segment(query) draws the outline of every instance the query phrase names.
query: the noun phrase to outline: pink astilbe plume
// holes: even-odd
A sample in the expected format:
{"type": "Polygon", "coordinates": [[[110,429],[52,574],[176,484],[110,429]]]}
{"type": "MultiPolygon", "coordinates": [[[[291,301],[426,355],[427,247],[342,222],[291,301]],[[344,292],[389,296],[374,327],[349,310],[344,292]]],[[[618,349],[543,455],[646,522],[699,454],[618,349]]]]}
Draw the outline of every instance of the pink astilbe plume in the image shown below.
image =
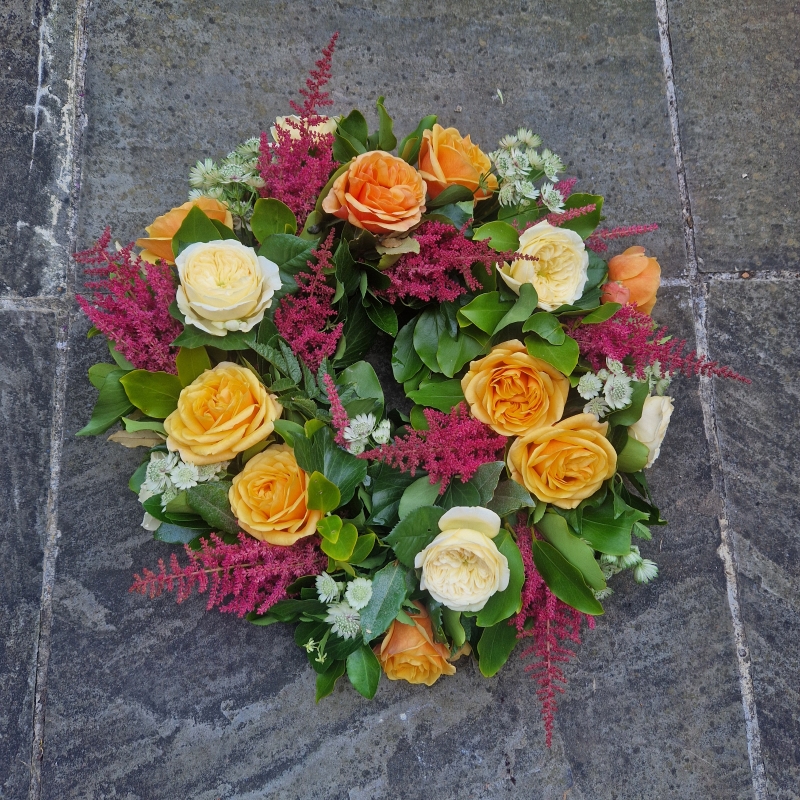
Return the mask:
{"type": "Polygon", "coordinates": [[[554,187],[561,195],[564,200],[565,200],[569,197],[577,183],[578,178],[573,177],[569,178],[566,178],[556,183],[554,187]]]}
{"type": "Polygon", "coordinates": [[[590,629],[594,628],[594,618],[567,605],[552,594],[534,565],[532,553],[532,531],[527,525],[521,522],[515,529],[518,545],[524,565],[525,579],[522,591],[522,609],[509,623],[516,627],[518,639],[533,638],[533,643],[522,651],[521,658],[535,658],[533,663],[526,665],[525,669],[538,684],[537,695],[541,703],[541,712],[545,727],[547,748],[551,746],[555,713],[557,709],[557,694],[563,694],[567,682],[560,664],[568,663],[576,654],[563,644],[568,641],[579,645],[581,624],[584,620],[590,629]]]}
{"type": "MultiPolygon", "coordinates": [[[[596,208],[596,204],[589,204],[589,205],[574,209],[568,209],[560,213],[550,213],[544,219],[552,226],[557,227],[569,221],[593,212],[596,208]]],[[[542,221],[538,220],[526,226],[526,229],[542,221]]]]}
{"type": "Polygon", "coordinates": [[[234,613],[241,617],[252,611],[263,614],[274,604],[287,597],[287,587],[300,577],[320,573],[327,565],[327,557],[321,552],[313,538],[304,538],[291,546],[279,546],[260,541],[239,532],[239,543],[227,544],[216,534],[211,533],[211,542],[204,538],[201,551],[194,551],[186,544],[185,551],[189,558],[189,564],[182,567],[174,553],[170,557],[168,571],[163,559],[158,561],[158,573],[145,568],[140,576],[137,572],[130,590],[154,598],[165,592],[176,591],[178,604],[188,599],[195,589],[199,595],[208,592],[207,611],[217,606],[221,612],[234,613]]]}
{"type": "Polygon", "coordinates": [[[334,233],[333,229],[326,238],[311,254],[317,263],[309,263],[310,272],[300,272],[294,277],[300,289],[294,294],[284,295],[275,311],[274,322],[280,334],[288,342],[294,353],[316,372],[324,358],[334,355],[342,330],[342,323],[338,324],[331,329],[325,330],[330,318],[337,314],[330,303],[336,291],[327,284],[324,270],[331,268],[331,250],[334,233]]]}
{"type": "Polygon", "coordinates": [[[314,128],[326,120],[319,113],[319,108],[333,104],[325,88],[331,77],[331,62],[338,33],[334,33],[306,82],[306,88],[299,90],[304,99],[303,105],[290,103],[300,120],[286,119],[283,127],[276,127],[275,144],[271,144],[267,132],[261,134],[259,171],[266,184],[260,191],[262,197],[276,198],[288,206],[294,213],[301,228],[314,207],[320,192],[327,182],[335,166],[332,150],[334,138],[331,133],[322,133],[314,128]]]}
{"type": "Polygon", "coordinates": [[[462,482],[467,482],[482,464],[500,459],[505,445],[505,437],[498,435],[478,420],[470,417],[467,407],[462,403],[448,414],[425,408],[423,412],[429,426],[429,430],[408,430],[404,438],[397,438],[391,443],[363,453],[358,457],[384,463],[415,476],[417,468],[427,471],[431,485],[441,481],[439,493],[443,493],[453,478],[458,476],[462,482]]]}
{"type": "Polygon", "coordinates": [[[93,279],[85,281],[85,288],[91,292],[90,297],[77,296],[76,300],[93,325],[113,343],[121,354],[139,369],[176,373],[175,359],[179,349],[169,345],[182,331],[182,325],[169,314],[169,306],[175,300],[176,286],[174,272],[170,266],[161,261],[154,265],[140,260],[133,252],[133,243],[118,251],[107,249],[111,239],[110,227],[106,229],[93,248],[75,253],[74,257],[77,262],[86,266],[85,274],[93,279]]]}
{"type": "Polygon", "coordinates": [[[342,404],[336,389],[335,383],[332,377],[326,373],[323,379],[331,410],[333,426],[336,432],[335,439],[336,443],[345,448],[347,443],[344,437],[344,431],[349,423],[349,418],[347,412],[342,404]]]}
{"type": "Polygon", "coordinates": [[[659,361],[661,373],[713,376],[732,379],[745,383],[751,381],[726,366],[721,366],[694,351],[683,354],[687,341],[668,338],[667,327],[658,328],[650,316],[637,310],[635,305],[625,305],[606,321],[585,326],[580,324],[580,318],[574,318],[568,322],[568,332],[578,343],[581,354],[595,370],[605,368],[608,357],[625,363],[626,368],[630,375],[639,379],[643,377],[645,367],[659,361]]]}
{"type": "Polygon", "coordinates": [[[607,242],[621,238],[635,236],[651,232],[657,230],[659,226],[655,223],[648,223],[650,224],[619,227],[612,229],[598,229],[591,234],[585,241],[586,247],[596,252],[605,252],[608,248],[607,242]]]}

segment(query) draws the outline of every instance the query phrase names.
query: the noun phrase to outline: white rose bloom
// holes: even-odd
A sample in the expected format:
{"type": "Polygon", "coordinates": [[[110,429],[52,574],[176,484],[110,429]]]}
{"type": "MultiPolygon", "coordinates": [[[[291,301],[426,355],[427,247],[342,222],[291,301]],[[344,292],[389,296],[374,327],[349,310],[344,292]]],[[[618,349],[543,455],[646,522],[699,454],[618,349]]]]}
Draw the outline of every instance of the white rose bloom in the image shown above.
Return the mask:
{"type": "MultiPolygon", "coordinates": [[[[299,139],[300,135],[297,129],[287,124],[287,120],[291,120],[292,122],[299,123],[301,119],[296,115],[289,115],[276,117],[275,125],[271,126],[270,131],[273,140],[277,143],[277,129],[285,130],[289,131],[292,139],[299,139]]],[[[321,117],[322,121],[310,129],[320,134],[331,134],[335,132],[339,121],[334,117],[321,117]]]]}
{"type": "Polygon", "coordinates": [[[281,287],[278,266],[234,239],[190,244],[176,259],[180,283],[176,296],[179,309],[189,323],[212,335],[223,337],[228,331],[249,331],[263,319],[265,309],[271,305],[274,292],[281,287]]]}
{"type": "Polygon", "coordinates": [[[644,468],[649,468],[659,456],[660,448],[665,436],[674,407],[672,398],[668,396],[649,396],[645,399],[641,419],[628,428],[629,435],[649,448],[649,456],[644,468]]]}
{"type": "Polygon", "coordinates": [[[428,591],[435,600],[455,611],[480,611],[492,595],[507,588],[510,577],[508,562],[492,540],[500,530],[500,517],[488,509],[477,507],[456,507],[445,513],[438,522],[441,532],[415,559],[415,567],[423,569],[419,587],[428,591]]]}
{"type": "Polygon", "coordinates": [[[538,307],[550,312],[562,305],[575,303],[581,296],[587,280],[589,256],[581,237],[572,230],[552,226],[546,221],[542,221],[525,231],[520,237],[519,252],[539,259],[534,261],[520,259],[502,266],[500,273],[506,284],[518,295],[523,283],[531,283],[536,288],[539,300],[538,307]]]}

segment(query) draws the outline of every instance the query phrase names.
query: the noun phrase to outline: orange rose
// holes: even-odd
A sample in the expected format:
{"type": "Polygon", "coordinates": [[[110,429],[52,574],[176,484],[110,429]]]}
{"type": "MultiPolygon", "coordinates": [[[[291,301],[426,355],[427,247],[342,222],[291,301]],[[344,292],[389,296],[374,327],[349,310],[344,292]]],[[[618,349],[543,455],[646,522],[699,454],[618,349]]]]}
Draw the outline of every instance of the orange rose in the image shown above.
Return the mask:
{"type": "Polygon", "coordinates": [[[656,301],[656,296],[660,283],[661,268],[656,258],[645,256],[645,248],[640,246],[632,246],[619,255],[612,257],[608,263],[608,282],[618,282],[629,289],[630,297],[629,302],[637,304],[637,309],[647,314],[651,313],[656,301]]]}
{"type": "Polygon", "coordinates": [[[463,138],[455,127],[445,129],[437,123],[432,130],[424,130],[419,157],[419,171],[427,183],[428,194],[433,199],[450,185],[461,185],[473,191],[476,200],[488,199],[498,188],[497,178],[490,173],[491,163],[488,157],[477,145],[472,143],[469,135],[463,138]]]}
{"type": "Polygon", "coordinates": [[[201,210],[211,219],[218,220],[231,229],[233,225],[232,215],[225,204],[215,199],[205,197],[201,197],[195,200],[189,201],[161,216],[157,217],[151,225],[145,228],[148,234],[148,238],[141,238],[136,241],[136,245],[145,249],[140,254],[140,258],[150,263],[155,263],[159,258],[170,264],[175,263],[172,248],[172,239],[191,209],[196,206],[201,210]]]}
{"type": "Polygon", "coordinates": [[[567,377],[546,362],[530,356],[525,346],[518,340],[510,340],[494,347],[487,356],[471,363],[468,373],[462,378],[461,386],[473,416],[500,434],[510,436],[523,434],[531,429],[550,425],[559,420],[563,413],[570,386],[567,377]]]}
{"type": "Polygon", "coordinates": [[[534,429],[514,441],[509,450],[507,459],[512,479],[526,487],[537,499],[564,509],[574,508],[597,491],[604,481],[612,477],[616,471],[617,453],[606,437],[608,422],[600,423],[594,414],[578,414],[550,426],[534,429]]]}
{"type": "Polygon", "coordinates": [[[394,620],[390,626],[380,646],[375,648],[375,652],[387,677],[391,680],[404,680],[413,684],[433,685],[441,675],[454,675],[457,669],[448,661],[449,653],[447,646],[434,640],[431,621],[427,612],[419,602],[414,602],[421,613],[411,617],[415,624],[410,625],[394,620]]]}
{"type": "Polygon", "coordinates": [[[274,444],[249,460],[242,471],[234,477],[229,493],[229,502],[241,528],[256,538],[274,545],[288,546],[293,544],[299,539],[315,533],[317,524],[322,516],[322,511],[312,511],[307,508],[307,492],[308,476],[298,465],[292,450],[288,446],[274,444]]]}
{"type": "Polygon", "coordinates": [[[370,151],[354,158],[347,169],[337,178],[322,205],[325,212],[349,221],[353,225],[376,234],[389,234],[406,232],[419,223],[425,208],[426,185],[417,171],[403,160],[382,151],[370,151]]]}

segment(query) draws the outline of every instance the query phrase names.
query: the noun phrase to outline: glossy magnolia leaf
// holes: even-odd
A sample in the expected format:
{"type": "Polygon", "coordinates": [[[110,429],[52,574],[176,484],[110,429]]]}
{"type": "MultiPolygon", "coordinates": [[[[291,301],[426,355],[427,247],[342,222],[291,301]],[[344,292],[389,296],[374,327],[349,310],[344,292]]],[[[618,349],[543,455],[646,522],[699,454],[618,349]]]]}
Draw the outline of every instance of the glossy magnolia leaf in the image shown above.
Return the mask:
{"type": "Polygon", "coordinates": [[[513,480],[504,480],[497,485],[492,498],[485,506],[500,516],[504,517],[516,512],[522,508],[533,507],[537,504],[525,487],[513,480]]]}
{"type": "Polygon", "coordinates": [[[101,389],[106,378],[110,372],[117,370],[120,366],[106,362],[95,364],[89,368],[88,375],[90,382],[97,390],[101,389]]]}
{"type": "Polygon", "coordinates": [[[444,375],[451,378],[468,362],[477,357],[483,349],[483,345],[473,337],[460,331],[455,339],[445,335],[441,336],[436,356],[439,368],[444,375]]]}
{"type": "Polygon", "coordinates": [[[320,546],[323,552],[331,558],[337,561],[348,561],[353,553],[358,537],[357,529],[350,523],[344,523],[339,532],[336,542],[332,542],[327,539],[323,539],[320,546]]]}
{"type": "Polygon", "coordinates": [[[416,323],[413,333],[413,342],[414,348],[424,364],[430,369],[436,372],[440,371],[437,359],[437,353],[441,337],[446,334],[446,324],[443,313],[436,309],[430,308],[421,314],[416,323]]]}
{"type": "Polygon", "coordinates": [[[196,204],[191,208],[178,229],[172,239],[172,249],[175,256],[191,244],[199,242],[208,242],[220,240],[223,238],[210,219],[196,204]]]}
{"type": "Polygon", "coordinates": [[[464,397],[460,380],[455,379],[429,384],[423,388],[408,393],[409,399],[420,405],[433,408],[443,412],[448,412],[455,406],[464,401],[464,397]]]}
{"type": "Polygon", "coordinates": [[[487,223],[474,230],[473,241],[488,240],[488,246],[497,251],[504,252],[513,252],[518,250],[520,245],[518,232],[513,226],[506,222],[499,220],[487,223]]]}
{"type": "Polygon", "coordinates": [[[618,472],[629,473],[634,473],[643,469],[648,461],[649,455],[649,448],[629,435],[626,443],[618,455],[617,462],[617,468],[618,472]]]}
{"type": "Polygon", "coordinates": [[[425,506],[432,506],[439,495],[440,483],[431,484],[428,476],[423,476],[412,483],[404,492],[401,498],[398,510],[399,518],[402,520],[416,509],[425,506]]]}
{"type": "Polygon", "coordinates": [[[580,209],[590,205],[595,205],[595,209],[588,213],[561,223],[560,227],[573,230],[585,240],[597,227],[601,220],[601,213],[604,200],[603,196],[581,193],[576,193],[569,196],[564,204],[564,210],[580,209]]]}
{"type": "Polygon", "coordinates": [[[364,561],[371,553],[377,540],[377,536],[373,533],[368,533],[358,537],[356,544],[352,553],[348,560],[351,563],[357,565],[364,561]]]}
{"type": "Polygon", "coordinates": [[[187,490],[187,497],[190,505],[210,526],[216,530],[231,534],[237,534],[239,530],[238,522],[232,511],[228,498],[231,483],[221,481],[199,484],[187,490]]]}
{"type": "Polygon", "coordinates": [[[485,507],[491,501],[498,483],[499,479],[505,468],[505,462],[501,461],[483,463],[476,471],[469,482],[478,490],[480,497],[480,505],[485,507]]]}
{"type": "Polygon", "coordinates": [[[413,164],[417,161],[424,131],[432,129],[437,119],[436,114],[423,117],[415,130],[402,139],[398,147],[398,155],[409,164],[413,164]]]}
{"type": "Polygon", "coordinates": [[[498,291],[480,294],[468,304],[460,309],[458,313],[459,320],[462,325],[473,324],[486,333],[492,334],[515,305],[513,301],[504,299],[498,291]]]}
{"type": "Polygon", "coordinates": [[[478,612],[476,622],[478,626],[488,628],[518,613],[521,607],[521,592],[525,579],[524,566],[520,552],[512,536],[506,530],[501,530],[500,534],[493,540],[502,555],[506,557],[510,572],[510,580],[506,589],[491,596],[482,610],[478,612]]]}
{"type": "Polygon", "coordinates": [[[437,505],[446,511],[453,507],[464,506],[480,506],[480,493],[474,484],[470,481],[462,483],[460,479],[451,480],[447,488],[437,501],[437,505]]]}
{"type": "Polygon", "coordinates": [[[545,513],[536,525],[537,529],[551,545],[563,555],[565,559],[580,571],[585,581],[592,589],[599,590],[605,588],[606,584],[603,574],[594,555],[594,550],[570,531],[565,519],[556,513],[545,513]]]}
{"type": "Polygon", "coordinates": [[[338,487],[326,478],[320,472],[316,471],[309,476],[307,488],[307,508],[311,510],[318,510],[324,513],[334,510],[339,506],[341,497],[338,487]]]}
{"type": "Polygon", "coordinates": [[[146,370],[134,370],[123,375],[120,380],[131,403],[148,416],[158,419],[164,419],[176,409],[179,396],[183,387],[178,376],[163,372],[150,372],[146,370]]]}
{"type": "Polygon", "coordinates": [[[525,344],[529,354],[534,357],[542,359],[553,366],[565,375],[569,376],[577,364],[579,356],[579,348],[577,342],[570,337],[565,335],[564,342],[560,345],[553,345],[535,333],[525,338],[525,344]]]}
{"type": "Polygon", "coordinates": [[[290,447],[294,447],[294,443],[295,437],[299,436],[304,437],[305,433],[303,426],[291,421],[282,419],[274,421],[274,429],[284,440],[290,447]]]}
{"type": "Polygon", "coordinates": [[[368,521],[370,525],[377,525],[390,527],[397,523],[399,502],[405,489],[416,479],[410,474],[380,463],[372,465],[369,470],[369,475],[371,479],[372,503],[372,512],[368,521]]]}
{"type": "Polygon", "coordinates": [[[122,369],[113,369],[107,373],[93,410],[89,423],[75,435],[82,436],[97,435],[104,432],[122,417],[133,411],[134,408],[119,380],[128,373],[122,369]]]}
{"type": "Polygon", "coordinates": [[[340,120],[338,125],[338,129],[346,133],[366,147],[368,137],[368,126],[365,118],[361,112],[354,108],[348,116],[340,120]]]}
{"type": "Polygon", "coordinates": [[[352,386],[358,398],[377,400],[382,410],[384,403],[383,389],[372,365],[365,361],[358,361],[342,371],[338,376],[336,380],[338,387],[345,387],[352,386]]]}
{"type": "Polygon", "coordinates": [[[398,523],[384,541],[391,545],[399,561],[409,568],[414,568],[415,556],[431,543],[440,532],[438,522],[445,512],[442,508],[430,506],[415,508],[398,523]]]}
{"type": "Polygon", "coordinates": [[[205,346],[210,346],[225,350],[245,350],[250,347],[255,338],[254,332],[230,331],[221,336],[216,336],[200,329],[191,324],[187,324],[183,332],[172,342],[173,346],[195,349],[205,346]]]}
{"type": "Polygon", "coordinates": [[[526,321],[535,310],[538,304],[538,294],[534,286],[528,282],[521,285],[518,299],[504,317],[498,322],[492,333],[496,333],[509,325],[526,321]]]}
{"type": "Polygon", "coordinates": [[[259,243],[263,243],[268,237],[274,234],[295,234],[297,230],[297,221],[295,215],[290,208],[280,201],[273,198],[259,198],[255,203],[251,221],[252,231],[259,243]]]}
{"type": "Polygon", "coordinates": [[[422,369],[423,363],[416,351],[413,344],[414,331],[416,323],[416,318],[403,327],[398,333],[392,348],[391,364],[394,377],[399,384],[411,379],[422,369]]]}
{"type": "Polygon", "coordinates": [[[499,671],[506,662],[517,644],[517,632],[516,627],[510,624],[506,619],[492,626],[484,629],[477,647],[479,659],[479,667],[481,674],[485,677],[492,677],[499,671]]]}
{"type": "Polygon", "coordinates": [[[384,105],[384,97],[381,96],[376,103],[379,121],[378,144],[379,149],[386,151],[393,151],[397,144],[397,140],[393,132],[393,121],[387,112],[384,105]]]}
{"type": "Polygon", "coordinates": [[[205,347],[202,346],[197,348],[193,348],[181,347],[176,360],[176,364],[178,372],[178,376],[183,387],[188,386],[205,371],[212,368],[211,362],[205,347]]]}
{"type": "Polygon", "coordinates": [[[398,324],[397,313],[391,306],[382,304],[365,306],[366,313],[376,327],[394,337],[398,334],[398,324]]]}
{"type": "Polygon", "coordinates": [[[581,324],[596,324],[608,320],[622,307],[621,304],[609,302],[602,305],[581,319],[581,324]]]}
{"type": "Polygon", "coordinates": [[[328,696],[333,692],[336,682],[345,672],[345,661],[339,660],[333,662],[327,671],[316,676],[316,687],[315,702],[317,703],[322,699],[328,696]]]}
{"type": "Polygon", "coordinates": [[[554,595],[568,605],[584,613],[592,615],[601,615],[604,609],[585,582],[579,570],[571,564],[550,544],[534,539],[532,543],[534,564],[549,588],[554,595]]]}
{"type": "Polygon", "coordinates": [[[438,194],[436,198],[430,199],[426,202],[427,209],[437,209],[452,204],[473,199],[474,194],[473,191],[463,186],[456,184],[452,184],[438,194]]]}
{"type": "Polygon", "coordinates": [[[562,326],[557,317],[547,312],[539,312],[532,315],[523,326],[523,332],[527,332],[531,331],[537,334],[552,345],[559,346],[564,343],[566,336],[562,326]]]}
{"type": "Polygon", "coordinates": [[[366,642],[371,641],[385,631],[398,614],[416,581],[412,574],[410,578],[404,567],[395,563],[391,563],[376,573],[373,579],[372,588],[372,595],[368,604],[361,612],[360,621],[363,637],[366,642]]]}
{"type": "Polygon", "coordinates": [[[377,691],[381,673],[380,663],[370,647],[362,644],[359,648],[348,656],[346,662],[346,667],[348,678],[355,689],[363,696],[368,699],[372,699],[377,691]]]}
{"type": "Polygon", "coordinates": [[[606,554],[618,556],[625,555],[630,552],[631,538],[631,529],[634,522],[647,520],[650,514],[626,506],[622,513],[618,513],[620,509],[614,510],[614,497],[609,497],[597,508],[586,508],[583,512],[580,532],[582,537],[587,540],[594,549],[606,554]]]}

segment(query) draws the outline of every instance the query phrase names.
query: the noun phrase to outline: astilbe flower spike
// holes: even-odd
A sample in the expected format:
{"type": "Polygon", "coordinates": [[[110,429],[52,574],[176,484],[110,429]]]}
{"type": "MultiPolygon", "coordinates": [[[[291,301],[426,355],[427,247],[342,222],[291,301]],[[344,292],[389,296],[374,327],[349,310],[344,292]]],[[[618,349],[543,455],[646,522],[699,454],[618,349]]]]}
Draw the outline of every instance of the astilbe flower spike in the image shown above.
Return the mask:
{"type": "Polygon", "coordinates": [[[194,551],[186,544],[185,550],[190,560],[188,565],[182,566],[173,552],[169,560],[169,571],[162,558],[158,563],[158,573],[146,568],[134,575],[134,581],[129,591],[155,598],[165,592],[176,591],[178,604],[188,599],[196,588],[198,595],[208,592],[207,611],[217,606],[221,612],[234,613],[241,617],[252,611],[262,615],[274,604],[287,597],[287,587],[299,578],[321,572],[327,566],[327,558],[319,549],[313,537],[302,539],[292,546],[279,546],[260,541],[240,532],[238,543],[226,544],[215,532],[210,535],[211,541],[204,538],[200,551],[194,551]]]}
{"type": "Polygon", "coordinates": [[[746,384],[751,382],[727,366],[722,366],[695,351],[683,354],[687,341],[670,338],[666,327],[657,328],[651,317],[629,304],[622,307],[614,315],[604,322],[584,326],[580,324],[580,318],[574,318],[568,322],[568,332],[578,343],[581,354],[595,370],[605,368],[608,357],[624,363],[631,377],[641,379],[647,366],[659,362],[661,373],[712,376],[732,379],[746,384]]]}
{"type": "Polygon", "coordinates": [[[330,405],[333,425],[336,433],[335,438],[336,443],[343,447],[347,447],[347,442],[344,437],[344,431],[347,427],[349,423],[349,417],[338,395],[334,381],[330,374],[326,373],[323,380],[330,405]]]}
{"type": "Polygon", "coordinates": [[[541,703],[541,712],[545,727],[547,748],[551,746],[558,694],[563,694],[567,681],[560,664],[568,663],[575,655],[574,651],[564,646],[565,642],[581,643],[580,634],[581,623],[585,621],[590,629],[594,628],[594,618],[567,605],[553,595],[534,565],[532,553],[532,530],[521,520],[515,529],[518,545],[524,565],[525,579],[522,591],[522,609],[509,623],[516,627],[518,639],[533,639],[533,643],[520,654],[522,658],[534,657],[535,661],[524,668],[538,684],[537,695],[541,703]]]}
{"type": "Polygon", "coordinates": [[[482,464],[499,459],[505,446],[505,438],[496,434],[480,421],[471,417],[466,406],[462,403],[448,414],[431,409],[425,409],[423,413],[429,426],[429,430],[409,430],[403,438],[397,438],[391,443],[363,453],[358,457],[384,463],[415,476],[417,468],[427,471],[431,485],[441,481],[439,493],[443,493],[453,478],[458,476],[463,483],[467,482],[482,464]]]}
{"type": "MultiPolygon", "coordinates": [[[[573,209],[568,209],[560,213],[550,213],[544,219],[552,226],[557,227],[567,222],[582,216],[593,212],[596,208],[596,204],[589,204],[589,205],[573,209]]],[[[537,220],[525,227],[530,227],[543,220],[537,220]]]]}
{"type": "Polygon", "coordinates": [[[332,229],[327,238],[311,253],[313,258],[309,265],[311,272],[300,272],[294,277],[299,287],[297,294],[284,295],[275,311],[274,322],[279,332],[289,344],[295,354],[303,360],[315,373],[324,359],[334,354],[342,331],[341,322],[329,330],[325,330],[330,318],[337,313],[330,304],[336,290],[327,284],[324,270],[332,267],[331,250],[334,233],[332,229]]]}
{"type": "Polygon", "coordinates": [[[612,229],[597,229],[586,239],[585,243],[586,247],[596,252],[605,252],[608,248],[607,242],[621,238],[635,236],[654,231],[659,227],[657,223],[647,223],[649,224],[620,227],[612,229]]]}
{"type": "Polygon", "coordinates": [[[560,193],[562,197],[566,200],[572,192],[576,184],[578,179],[574,177],[566,178],[556,183],[554,189],[560,193]]]}
{"type": "Polygon", "coordinates": [[[152,265],[141,260],[133,252],[133,243],[117,251],[107,249],[111,239],[110,227],[106,229],[94,247],[74,254],[74,260],[86,266],[85,274],[94,279],[85,281],[85,288],[91,292],[90,297],[77,296],[76,300],[93,325],[113,343],[121,354],[139,369],[176,373],[175,359],[179,349],[169,345],[181,332],[183,326],[169,314],[169,306],[175,300],[176,284],[173,269],[162,261],[152,265]]]}
{"type": "Polygon", "coordinates": [[[306,88],[299,90],[304,99],[302,106],[291,101],[292,109],[299,115],[299,120],[286,119],[283,127],[276,127],[276,143],[272,145],[266,132],[261,132],[259,170],[265,183],[260,196],[275,198],[286,204],[294,213],[301,228],[315,206],[319,193],[327,182],[335,166],[332,152],[334,137],[329,133],[322,133],[314,128],[326,120],[319,113],[319,108],[333,104],[329,94],[324,89],[331,77],[331,64],[338,33],[334,33],[306,82],[306,88]]]}

